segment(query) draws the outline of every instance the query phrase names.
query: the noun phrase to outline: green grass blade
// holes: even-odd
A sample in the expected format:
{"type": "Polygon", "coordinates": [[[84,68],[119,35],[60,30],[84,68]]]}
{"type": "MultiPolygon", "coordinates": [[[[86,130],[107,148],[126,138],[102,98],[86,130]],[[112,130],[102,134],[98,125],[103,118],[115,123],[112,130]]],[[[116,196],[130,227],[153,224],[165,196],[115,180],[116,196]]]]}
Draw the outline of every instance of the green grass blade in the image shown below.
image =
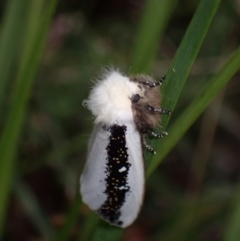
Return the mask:
{"type": "Polygon", "coordinates": [[[12,94],[12,100],[10,104],[10,108],[1,138],[0,143],[0,161],[1,159],[0,168],[0,188],[1,192],[0,201],[0,235],[2,232],[2,228],[4,223],[4,219],[8,196],[12,179],[14,163],[14,159],[16,155],[16,149],[21,128],[28,99],[33,81],[33,78],[39,62],[49,24],[56,2],[56,0],[45,1],[45,0],[32,1],[30,6],[28,24],[26,27],[26,35],[24,41],[24,47],[19,70],[17,74],[16,81],[12,94]]]}
{"type": "MultiPolygon", "coordinates": [[[[173,110],[192,66],[201,46],[205,36],[208,30],[215,13],[220,3],[220,0],[214,0],[210,1],[206,0],[201,0],[192,20],[189,26],[173,61],[167,74],[165,82],[162,88],[162,92],[165,97],[163,100],[162,106],[169,109],[173,110]]],[[[162,157],[161,153],[163,148],[159,139],[156,149],[157,151],[157,155],[154,155],[148,167],[147,171],[148,175],[153,171],[160,162],[162,157]],[[161,146],[161,149],[158,148],[161,146]]],[[[167,115],[163,115],[161,125],[164,130],[170,118],[171,117],[167,115]]],[[[172,136],[172,131],[169,131],[171,134],[172,136]]],[[[163,139],[166,140],[166,138],[163,139]]]]}
{"type": "MultiPolygon", "coordinates": [[[[237,197],[235,201],[235,205],[234,203],[233,208],[232,214],[229,221],[227,225],[227,229],[224,236],[223,241],[238,241],[240,236],[239,221],[240,223],[240,195],[237,195],[237,197]]],[[[239,193],[239,188],[238,188],[236,193],[239,193]]]]}
{"type": "Polygon", "coordinates": [[[40,207],[35,196],[29,188],[23,183],[19,180],[17,180],[15,187],[15,191],[17,195],[17,196],[21,203],[26,214],[32,221],[32,222],[45,240],[51,241],[52,240],[54,236],[54,232],[49,221],[43,211],[40,207]]]}
{"type": "Polygon", "coordinates": [[[79,236],[79,241],[85,241],[92,240],[92,239],[95,234],[94,232],[93,234],[93,230],[95,230],[100,221],[100,219],[98,215],[94,212],[90,212],[90,214],[86,217],[86,221],[85,221],[82,233],[79,236]]]}
{"type": "Polygon", "coordinates": [[[3,26],[1,30],[0,49],[0,88],[0,114],[3,106],[3,102],[5,94],[5,87],[11,73],[11,69],[13,66],[14,61],[16,61],[17,50],[19,47],[19,41],[22,31],[24,20],[26,16],[26,7],[30,0],[21,0],[23,1],[15,0],[5,2],[7,3],[6,10],[4,16],[3,22],[3,26]]]}
{"type": "Polygon", "coordinates": [[[108,241],[112,241],[119,240],[121,236],[123,229],[118,228],[113,226],[111,226],[104,222],[101,222],[93,236],[92,241],[103,241],[101,240],[108,241]]]}
{"type": "Polygon", "coordinates": [[[73,202],[71,205],[70,209],[67,214],[66,219],[66,220],[63,226],[57,234],[55,240],[58,241],[62,241],[69,240],[72,232],[72,230],[76,223],[78,219],[79,215],[79,208],[81,204],[81,199],[80,194],[78,188],[73,202]]]}
{"type": "Polygon", "coordinates": [[[200,115],[207,107],[210,103],[227,83],[232,77],[240,68],[240,48],[238,48],[223,67],[218,74],[213,77],[205,88],[200,91],[198,96],[194,100],[191,105],[187,108],[175,122],[171,127],[169,131],[171,134],[163,140],[158,141],[160,146],[161,146],[161,150],[153,158],[150,166],[147,171],[147,176],[149,176],[156,168],[159,164],[161,160],[165,157],[172,148],[179,140],[187,130],[200,115]]]}
{"type": "Polygon", "coordinates": [[[146,3],[145,10],[141,21],[140,28],[136,37],[136,41],[134,47],[131,63],[131,72],[135,73],[144,72],[148,72],[151,63],[155,56],[155,55],[159,41],[164,30],[171,15],[174,6],[175,0],[148,0],[146,3]]]}
{"type": "MultiPolygon", "coordinates": [[[[221,0],[214,0],[210,1],[206,0],[201,0],[196,11],[192,20],[189,26],[178,50],[174,58],[167,74],[166,80],[162,88],[162,91],[166,97],[163,101],[163,106],[167,106],[169,109],[173,110],[190,71],[204,39],[221,0]]],[[[165,127],[170,117],[165,115],[161,124],[161,125],[165,127]]]]}

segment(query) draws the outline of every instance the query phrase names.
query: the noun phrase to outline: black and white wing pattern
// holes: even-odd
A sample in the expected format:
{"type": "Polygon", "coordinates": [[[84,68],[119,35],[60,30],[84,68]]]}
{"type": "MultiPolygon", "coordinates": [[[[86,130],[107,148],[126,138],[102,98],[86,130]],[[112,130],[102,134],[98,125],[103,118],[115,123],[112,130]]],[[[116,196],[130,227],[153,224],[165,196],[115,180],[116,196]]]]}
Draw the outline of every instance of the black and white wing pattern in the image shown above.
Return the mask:
{"type": "Polygon", "coordinates": [[[124,125],[115,124],[108,126],[97,124],[94,129],[90,139],[87,161],[80,179],[81,191],[83,202],[89,206],[89,208],[95,211],[106,221],[113,225],[124,228],[130,225],[136,219],[142,204],[144,189],[144,169],[142,147],[142,143],[140,134],[133,123],[123,124],[124,125]]]}

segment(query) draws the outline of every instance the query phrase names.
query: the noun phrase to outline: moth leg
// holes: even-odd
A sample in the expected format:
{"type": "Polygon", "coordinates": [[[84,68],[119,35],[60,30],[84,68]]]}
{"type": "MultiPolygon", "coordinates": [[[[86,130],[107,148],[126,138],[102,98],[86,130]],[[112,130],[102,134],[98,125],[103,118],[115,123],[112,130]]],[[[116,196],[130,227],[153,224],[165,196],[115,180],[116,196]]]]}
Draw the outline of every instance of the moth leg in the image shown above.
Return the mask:
{"type": "Polygon", "coordinates": [[[159,134],[149,130],[148,133],[157,138],[162,138],[167,135],[169,134],[167,132],[163,132],[159,133],[159,134]]]}
{"type": "Polygon", "coordinates": [[[156,152],[151,146],[147,144],[145,140],[144,139],[143,144],[146,149],[154,154],[156,154],[156,152]]]}
{"type": "Polygon", "coordinates": [[[145,108],[149,111],[155,113],[157,112],[163,114],[169,114],[170,116],[171,112],[169,109],[160,108],[156,108],[149,105],[146,105],[145,108]]]}
{"type": "Polygon", "coordinates": [[[159,81],[155,82],[146,81],[140,82],[143,84],[147,86],[153,88],[151,87],[161,86],[163,83],[165,79],[165,76],[163,76],[159,81]]]}

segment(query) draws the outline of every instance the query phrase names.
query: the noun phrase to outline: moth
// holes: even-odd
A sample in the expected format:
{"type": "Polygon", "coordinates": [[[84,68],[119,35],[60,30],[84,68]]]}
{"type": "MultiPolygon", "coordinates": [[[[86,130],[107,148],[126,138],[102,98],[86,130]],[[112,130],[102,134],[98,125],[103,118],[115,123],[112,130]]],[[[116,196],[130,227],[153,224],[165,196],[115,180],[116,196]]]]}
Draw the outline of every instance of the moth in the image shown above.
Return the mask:
{"type": "Polygon", "coordinates": [[[105,73],[100,80],[96,82],[91,91],[89,97],[84,103],[91,112],[95,118],[95,125],[89,141],[88,149],[87,160],[80,179],[80,190],[83,202],[100,215],[100,217],[112,225],[124,228],[132,224],[137,217],[143,201],[145,181],[143,146],[147,148],[151,152],[155,153],[153,149],[146,143],[145,138],[147,134],[151,135],[158,138],[164,137],[168,133],[164,132],[157,134],[152,130],[158,125],[161,114],[170,114],[169,110],[160,107],[161,97],[159,86],[163,84],[164,78],[157,81],[148,76],[142,75],[131,76],[129,77],[123,75],[118,71],[112,70],[105,73]]]}

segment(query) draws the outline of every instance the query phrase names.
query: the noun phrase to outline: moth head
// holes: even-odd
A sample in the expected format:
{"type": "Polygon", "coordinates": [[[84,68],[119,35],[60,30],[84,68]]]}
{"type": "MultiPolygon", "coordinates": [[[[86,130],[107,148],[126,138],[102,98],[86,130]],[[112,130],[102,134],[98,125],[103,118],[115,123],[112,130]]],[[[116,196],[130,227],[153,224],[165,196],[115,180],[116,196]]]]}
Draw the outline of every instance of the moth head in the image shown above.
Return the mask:
{"type": "Polygon", "coordinates": [[[160,108],[160,103],[161,99],[160,90],[159,86],[152,87],[148,87],[151,85],[145,83],[156,83],[156,81],[152,78],[148,76],[142,75],[137,75],[135,76],[131,76],[130,79],[132,82],[136,83],[138,87],[138,91],[132,95],[131,99],[132,105],[133,114],[135,123],[140,132],[144,133],[145,132],[150,129],[154,128],[159,122],[160,116],[158,112],[151,111],[149,107],[158,108],[160,108]]]}

